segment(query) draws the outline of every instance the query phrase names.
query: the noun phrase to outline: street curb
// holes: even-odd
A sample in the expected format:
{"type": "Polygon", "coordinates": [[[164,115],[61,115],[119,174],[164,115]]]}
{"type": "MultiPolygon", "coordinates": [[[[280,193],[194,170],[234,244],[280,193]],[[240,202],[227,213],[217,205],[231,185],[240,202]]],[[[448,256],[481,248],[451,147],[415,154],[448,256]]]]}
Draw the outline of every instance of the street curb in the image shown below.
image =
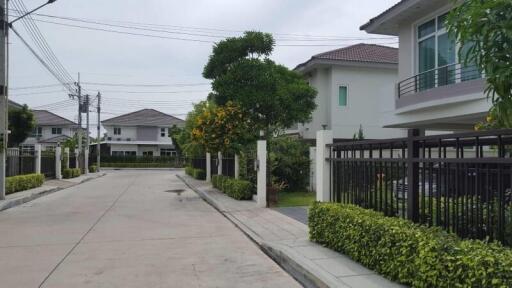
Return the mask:
{"type": "MultiPolygon", "coordinates": [[[[14,207],[19,206],[37,199],[54,193],[59,191],[79,185],[92,180],[97,179],[106,175],[106,173],[102,173],[94,177],[88,178],[83,180],[68,187],[48,187],[48,189],[27,195],[22,197],[9,200],[0,201],[6,203],[0,203],[0,212],[14,207]]],[[[24,191],[19,191],[22,192],[24,191]]]]}
{"type": "Polygon", "coordinates": [[[306,267],[304,262],[299,261],[299,257],[284,247],[278,246],[263,240],[252,230],[234,217],[210,196],[188,182],[185,178],[180,175],[176,175],[184,184],[195,192],[206,202],[219,212],[231,222],[254,243],[268,256],[289,274],[304,287],[313,288],[335,287],[338,285],[335,281],[328,279],[329,275],[324,275],[318,276],[318,274],[323,274],[319,271],[315,271],[312,267],[306,267]]]}

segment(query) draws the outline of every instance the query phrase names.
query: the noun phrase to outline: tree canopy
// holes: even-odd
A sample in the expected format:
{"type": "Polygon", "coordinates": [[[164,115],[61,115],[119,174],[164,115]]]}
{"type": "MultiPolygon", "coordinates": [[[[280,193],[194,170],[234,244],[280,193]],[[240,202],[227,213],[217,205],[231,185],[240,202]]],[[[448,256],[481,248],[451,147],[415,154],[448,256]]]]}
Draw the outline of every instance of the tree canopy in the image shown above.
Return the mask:
{"type": "Polygon", "coordinates": [[[8,147],[14,147],[20,145],[32,132],[35,127],[35,119],[33,114],[28,108],[26,104],[21,109],[17,108],[10,108],[8,112],[8,127],[10,131],[8,138],[8,147]]]}
{"type": "Polygon", "coordinates": [[[486,125],[497,127],[512,128],[512,19],[512,0],[494,0],[490,1],[474,0],[466,0],[452,10],[448,18],[447,25],[449,32],[460,43],[459,58],[463,59],[466,64],[475,64],[485,75],[487,82],[486,94],[492,99],[492,106],[486,125]]]}
{"type": "Polygon", "coordinates": [[[258,32],[247,32],[241,37],[229,38],[220,42],[215,46],[207,64],[204,69],[203,74],[205,78],[213,80],[212,87],[213,91],[209,97],[215,104],[223,106],[230,101],[239,106],[253,126],[253,132],[257,133],[260,129],[266,132],[267,137],[272,136],[275,132],[301,122],[309,121],[312,113],[316,107],[315,101],[316,91],[307,84],[301,75],[281,65],[277,64],[269,58],[273,50],[274,40],[270,34],[258,32]]]}

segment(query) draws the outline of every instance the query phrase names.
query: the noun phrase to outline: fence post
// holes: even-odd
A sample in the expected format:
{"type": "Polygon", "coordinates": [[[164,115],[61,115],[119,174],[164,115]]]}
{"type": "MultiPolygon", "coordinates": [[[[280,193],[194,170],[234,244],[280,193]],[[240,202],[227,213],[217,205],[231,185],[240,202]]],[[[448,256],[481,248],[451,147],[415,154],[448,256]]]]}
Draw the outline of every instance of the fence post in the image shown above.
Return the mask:
{"type": "Polygon", "coordinates": [[[36,174],[40,174],[41,173],[41,169],[42,149],[41,144],[35,144],[35,151],[34,149],[35,155],[35,172],[36,174]]]}
{"type": "Polygon", "coordinates": [[[309,154],[310,166],[309,185],[309,191],[314,192],[315,192],[316,188],[316,147],[309,147],[309,154]]]}
{"type": "Polygon", "coordinates": [[[56,166],[55,175],[56,179],[60,180],[61,178],[62,180],[61,167],[61,157],[62,151],[60,145],[59,143],[55,150],[55,168],[56,166]]]}
{"type": "Polygon", "coordinates": [[[222,156],[222,152],[218,152],[218,158],[217,156],[218,160],[217,173],[218,175],[222,175],[223,160],[222,156]]]}
{"type": "Polygon", "coordinates": [[[89,174],[89,149],[87,146],[84,151],[84,173],[85,175],[89,174]]]}
{"type": "Polygon", "coordinates": [[[70,151],[69,147],[65,147],[67,148],[64,148],[64,152],[66,161],[65,164],[65,168],[70,168],[70,151]]]}
{"type": "Polygon", "coordinates": [[[325,145],[333,144],[333,132],[330,130],[317,130],[316,149],[316,167],[315,171],[316,175],[316,200],[322,202],[329,202],[331,198],[330,197],[330,168],[331,162],[326,160],[330,155],[330,148],[325,145]]]}
{"type": "Polygon", "coordinates": [[[419,218],[419,163],[413,160],[419,158],[420,151],[420,147],[418,142],[414,140],[414,137],[420,136],[424,135],[424,131],[417,129],[408,129],[407,150],[407,218],[414,222],[418,222],[419,218]]]}
{"type": "Polygon", "coordinates": [[[235,154],[234,159],[234,173],[235,179],[239,179],[240,172],[240,168],[239,163],[240,159],[238,154],[235,154]]]}
{"type": "Polygon", "coordinates": [[[211,180],[211,153],[207,152],[206,155],[206,181],[210,182],[211,180]]]}
{"type": "Polygon", "coordinates": [[[75,149],[75,168],[81,168],[80,165],[80,151],[79,149],[75,149]]]}
{"type": "Polygon", "coordinates": [[[267,178],[266,180],[267,174],[267,140],[257,140],[257,161],[258,165],[257,178],[257,203],[258,207],[267,207],[267,186],[266,188],[267,182],[267,178]]]}

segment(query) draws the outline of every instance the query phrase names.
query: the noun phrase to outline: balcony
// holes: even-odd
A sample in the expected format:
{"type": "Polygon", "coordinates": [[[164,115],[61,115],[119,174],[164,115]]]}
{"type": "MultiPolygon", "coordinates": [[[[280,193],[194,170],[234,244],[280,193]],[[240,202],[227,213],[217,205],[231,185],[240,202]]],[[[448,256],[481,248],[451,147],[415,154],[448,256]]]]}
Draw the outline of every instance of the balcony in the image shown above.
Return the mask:
{"type": "Polygon", "coordinates": [[[398,83],[396,105],[397,109],[412,105],[435,100],[441,100],[452,97],[468,95],[477,93],[479,98],[483,97],[484,85],[483,75],[475,65],[465,65],[457,63],[426,71],[404,80],[398,83]]]}

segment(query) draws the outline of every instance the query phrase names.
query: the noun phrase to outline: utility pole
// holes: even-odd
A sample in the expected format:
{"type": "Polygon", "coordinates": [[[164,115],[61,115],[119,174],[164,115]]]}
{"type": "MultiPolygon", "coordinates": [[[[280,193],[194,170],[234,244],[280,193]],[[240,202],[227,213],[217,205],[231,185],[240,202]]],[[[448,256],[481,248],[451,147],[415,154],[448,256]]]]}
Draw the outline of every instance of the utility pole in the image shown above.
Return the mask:
{"type": "Polygon", "coordinates": [[[101,151],[101,137],[100,133],[101,133],[100,129],[100,125],[101,117],[100,118],[101,110],[101,94],[102,93],[98,92],[97,97],[97,150],[97,169],[98,173],[100,171],[101,155],[100,157],[101,151]]]}
{"type": "Polygon", "coordinates": [[[77,94],[68,94],[71,99],[77,98],[78,100],[78,124],[77,135],[78,155],[76,155],[77,161],[77,168],[82,168],[81,160],[82,150],[82,120],[83,104],[84,104],[82,100],[82,90],[80,82],[80,73],[78,73],[78,79],[76,83],[74,83],[77,88],[77,94]]]}
{"type": "Polygon", "coordinates": [[[8,131],[7,115],[8,111],[8,86],[7,88],[8,59],[7,55],[8,49],[8,31],[9,27],[8,23],[7,4],[8,6],[7,0],[0,0],[0,12],[1,16],[0,35],[1,39],[0,52],[0,60],[1,64],[0,71],[0,147],[0,200],[5,200],[5,187],[6,165],[6,154],[8,131]]]}
{"type": "Polygon", "coordinates": [[[86,147],[84,147],[84,173],[87,174],[89,173],[89,158],[90,138],[90,121],[89,115],[90,111],[89,106],[90,108],[90,95],[86,93],[85,98],[86,119],[86,147]]]}

